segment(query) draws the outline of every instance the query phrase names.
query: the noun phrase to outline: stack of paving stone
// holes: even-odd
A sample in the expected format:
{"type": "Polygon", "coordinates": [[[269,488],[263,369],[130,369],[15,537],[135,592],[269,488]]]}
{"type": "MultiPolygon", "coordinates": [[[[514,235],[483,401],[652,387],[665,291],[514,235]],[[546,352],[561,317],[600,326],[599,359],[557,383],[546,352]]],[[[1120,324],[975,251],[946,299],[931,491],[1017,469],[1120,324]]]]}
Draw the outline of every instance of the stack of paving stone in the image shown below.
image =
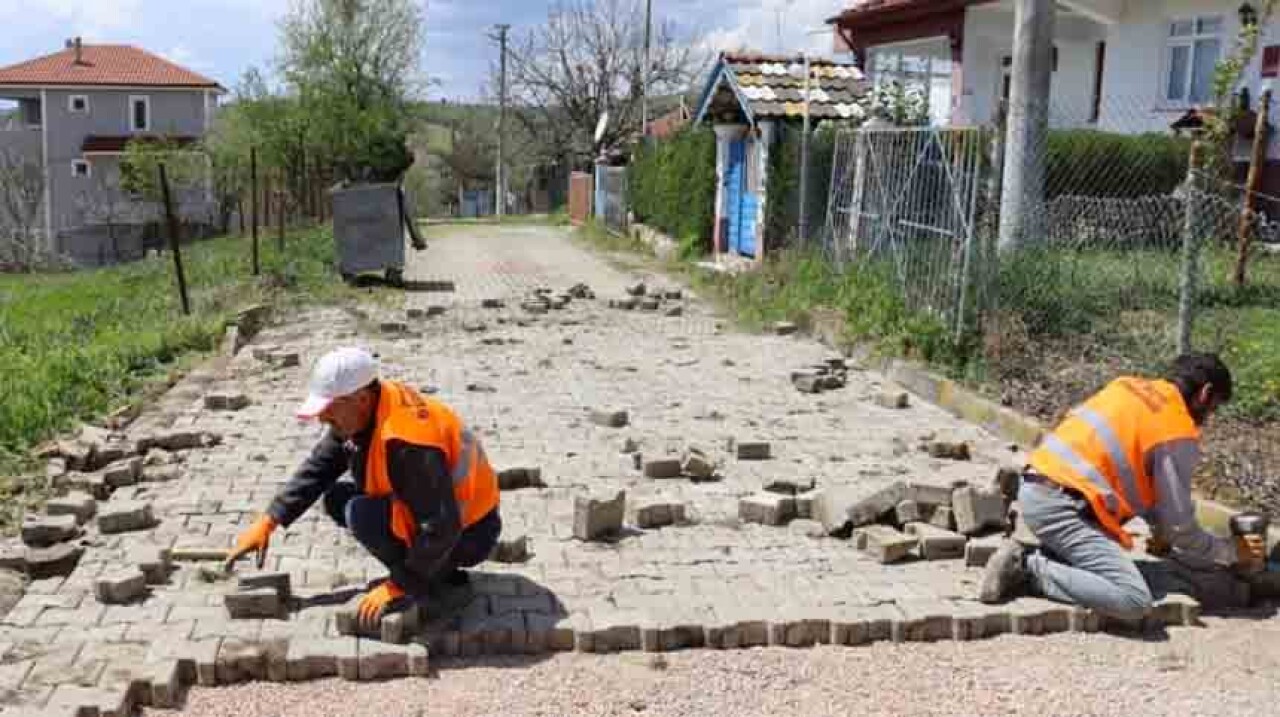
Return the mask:
{"type": "Polygon", "coordinates": [[[794,387],[800,392],[814,394],[844,388],[847,382],[847,362],[842,358],[834,357],[821,364],[817,364],[809,368],[799,370],[791,372],[791,381],[794,387]]]}
{"type": "MultiPolygon", "coordinates": [[[[556,292],[550,288],[542,287],[534,289],[520,304],[521,309],[527,313],[538,315],[547,313],[553,310],[564,310],[575,299],[583,300],[595,298],[594,292],[584,284],[578,284],[563,292],[556,292]]],[[[484,302],[485,308],[501,308],[502,304],[499,300],[491,299],[484,302]]]]}
{"type": "Polygon", "coordinates": [[[609,307],[627,311],[641,310],[647,312],[660,312],[669,317],[677,317],[682,315],[684,309],[681,303],[683,296],[682,290],[676,288],[652,289],[642,282],[626,288],[627,297],[618,299],[610,300],[609,307]]]}

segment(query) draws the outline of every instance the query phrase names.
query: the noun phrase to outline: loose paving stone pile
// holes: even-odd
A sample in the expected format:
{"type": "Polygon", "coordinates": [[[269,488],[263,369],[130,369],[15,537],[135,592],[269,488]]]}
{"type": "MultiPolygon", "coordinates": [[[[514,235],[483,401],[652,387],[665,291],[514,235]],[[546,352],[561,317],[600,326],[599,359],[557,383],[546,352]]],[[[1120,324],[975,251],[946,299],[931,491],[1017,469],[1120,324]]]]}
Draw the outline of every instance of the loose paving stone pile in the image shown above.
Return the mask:
{"type": "Polygon", "coordinates": [[[843,358],[832,358],[821,364],[816,364],[809,368],[793,371],[790,378],[794,387],[801,393],[814,394],[844,388],[847,383],[847,364],[843,358]]]}

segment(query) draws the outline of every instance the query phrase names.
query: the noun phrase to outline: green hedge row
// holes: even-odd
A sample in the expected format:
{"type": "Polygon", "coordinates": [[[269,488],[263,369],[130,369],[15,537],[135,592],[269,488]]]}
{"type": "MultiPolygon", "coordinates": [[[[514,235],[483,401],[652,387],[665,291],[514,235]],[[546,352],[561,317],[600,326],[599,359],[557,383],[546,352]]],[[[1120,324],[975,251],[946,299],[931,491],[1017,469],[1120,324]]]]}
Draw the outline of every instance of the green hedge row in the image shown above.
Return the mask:
{"type": "Polygon", "coordinates": [[[716,185],[716,140],[713,132],[706,128],[689,128],[667,140],[643,146],[633,156],[628,176],[629,202],[637,220],[684,242],[697,242],[697,251],[710,252],[713,233],[716,185]]]}
{"type": "MultiPolygon", "coordinates": [[[[792,245],[798,230],[800,202],[800,167],[801,133],[800,128],[783,125],[780,139],[770,150],[767,189],[768,203],[766,209],[766,238],[768,249],[792,245]]],[[[808,237],[812,240],[820,235],[825,226],[836,134],[834,130],[824,128],[811,133],[808,145],[809,156],[806,198],[808,225],[808,237]]]]}
{"type": "Polygon", "coordinates": [[[1047,169],[1046,192],[1049,199],[1065,195],[1123,198],[1168,194],[1186,179],[1191,141],[1164,134],[1125,135],[1094,130],[1056,130],[1049,133],[1046,164],[1047,169]]]}

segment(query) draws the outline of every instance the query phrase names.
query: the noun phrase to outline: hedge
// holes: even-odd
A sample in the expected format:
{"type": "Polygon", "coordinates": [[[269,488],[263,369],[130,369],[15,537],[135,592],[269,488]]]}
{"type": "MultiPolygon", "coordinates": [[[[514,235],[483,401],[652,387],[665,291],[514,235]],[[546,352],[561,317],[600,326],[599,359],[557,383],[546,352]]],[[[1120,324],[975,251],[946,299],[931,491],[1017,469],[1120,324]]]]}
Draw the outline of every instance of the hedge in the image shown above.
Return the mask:
{"type": "MultiPolygon", "coordinates": [[[[779,141],[770,149],[767,189],[768,202],[766,210],[766,247],[772,249],[790,245],[798,230],[799,187],[801,136],[800,128],[784,125],[779,141]]],[[[820,235],[825,226],[836,133],[833,129],[826,128],[810,133],[807,197],[808,235],[811,240],[820,235]]]]}
{"type": "Polygon", "coordinates": [[[1046,194],[1049,199],[1065,195],[1126,198],[1169,194],[1186,179],[1191,141],[1163,134],[1125,135],[1095,130],[1055,130],[1050,132],[1048,140],[1046,194]]]}
{"type": "Polygon", "coordinates": [[[629,201],[636,219],[686,243],[695,244],[698,252],[710,252],[713,233],[716,185],[716,140],[713,132],[706,128],[689,128],[667,140],[643,146],[633,157],[628,176],[629,201]]]}

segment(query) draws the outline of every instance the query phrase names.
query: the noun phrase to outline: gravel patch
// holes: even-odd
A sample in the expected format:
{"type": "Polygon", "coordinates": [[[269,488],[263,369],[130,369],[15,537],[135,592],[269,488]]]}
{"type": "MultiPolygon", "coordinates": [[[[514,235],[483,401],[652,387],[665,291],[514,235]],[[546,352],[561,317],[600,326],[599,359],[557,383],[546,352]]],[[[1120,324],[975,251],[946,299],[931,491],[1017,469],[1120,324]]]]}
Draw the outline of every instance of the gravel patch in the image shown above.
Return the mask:
{"type": "MultiPolygon", "coordinates": [[[[191,691],[182,715],[206,717],[359,717],[408,717],[488,715],[775,715],[779,714],[846,715],[1074,715],[1103,717],[1273,714],[1280,697],[1280,619],[1209,619],[1209,628],[1173,628],[1164,639],[1135,639],[1110,635],[1008,636],[974,643],[880,644],[859,648],[767,649],[597,656],[569,653],[547,658],[493,658],[483,661],[436,661],[437,678],[361,684],[330,680],[294,685],[255,684],[191,691]]],[[[175,714],[149,709],[149,717],[175,714]]]]}

